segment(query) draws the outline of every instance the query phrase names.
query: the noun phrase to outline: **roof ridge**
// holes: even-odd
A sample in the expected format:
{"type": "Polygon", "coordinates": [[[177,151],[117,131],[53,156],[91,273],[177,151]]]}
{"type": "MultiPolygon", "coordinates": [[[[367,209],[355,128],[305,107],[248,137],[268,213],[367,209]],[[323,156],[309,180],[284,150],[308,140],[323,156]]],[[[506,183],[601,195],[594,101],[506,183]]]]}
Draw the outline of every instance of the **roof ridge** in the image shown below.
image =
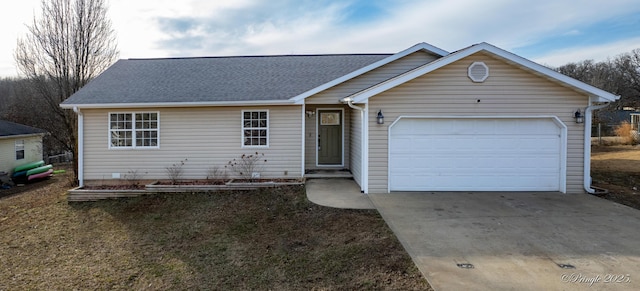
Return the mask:
{"type": "Polygon", "coordinates": [[[306,57],[329,56],[369,56],[394,55],[391,53],[353,53],[339,54],[334,54],[294,54],[272,55],[249,55],[227,56],[207,56],[185,57],[173,57],[151,58],[129,58],[124,60],[178,60],[201,59],[212,59],[235,58],[259,58],[282,57],[306,57]]]}

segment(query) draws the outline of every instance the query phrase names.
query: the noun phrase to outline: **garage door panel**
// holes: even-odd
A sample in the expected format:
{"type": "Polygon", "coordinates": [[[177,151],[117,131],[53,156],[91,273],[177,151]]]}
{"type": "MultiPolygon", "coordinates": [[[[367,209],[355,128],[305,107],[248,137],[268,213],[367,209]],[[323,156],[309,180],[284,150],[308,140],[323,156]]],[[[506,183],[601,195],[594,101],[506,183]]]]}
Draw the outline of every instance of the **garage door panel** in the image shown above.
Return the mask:
{"type": "Polygon", "coordinates": [[[560,191],[560,152],[562,145],[560,127],[549,119],[404,119],[397,122],[390,130],[389,180],[390,190],[399,191],[560,191]]]}

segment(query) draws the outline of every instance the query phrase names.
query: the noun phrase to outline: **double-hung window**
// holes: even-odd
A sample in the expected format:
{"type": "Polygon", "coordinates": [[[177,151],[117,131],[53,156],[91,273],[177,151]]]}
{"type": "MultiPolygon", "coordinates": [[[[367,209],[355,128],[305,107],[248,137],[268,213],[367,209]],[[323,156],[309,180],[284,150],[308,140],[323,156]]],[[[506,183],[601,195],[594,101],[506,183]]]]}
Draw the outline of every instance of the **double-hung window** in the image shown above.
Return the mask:
{"type": "Polygon", "coordinates": [[[15,148],[16,160],[21,160],[25,158],[25,153],[24,140],[16,140],[15,143],[15,148]]]}
{"type": "Polygon", "coordinates": [[[140,113],[109,113],[109,144],[110,148],[157,148],[159,145],[159,112],[142,112],[140,113]]]}
{"type": "Polygon", "coordinates": [[[269,138],[268,130],[269,132],[268,119],[268,111],[263,110],[257,111],[242,111],[242,123],[243,147],[268,147],[269,143],[269,138]]]}

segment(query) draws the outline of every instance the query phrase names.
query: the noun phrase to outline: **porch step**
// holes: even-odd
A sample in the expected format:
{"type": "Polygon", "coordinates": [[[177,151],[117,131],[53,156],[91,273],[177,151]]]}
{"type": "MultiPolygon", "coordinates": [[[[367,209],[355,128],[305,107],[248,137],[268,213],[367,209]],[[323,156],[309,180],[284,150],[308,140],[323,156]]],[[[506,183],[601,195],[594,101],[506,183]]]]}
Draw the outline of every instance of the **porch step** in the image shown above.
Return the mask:
{"type": "Polygon", "coordinates": [[[304,177],[308,179],[329,178],[349,178],[347,179],[353,178],[353,177],[350,171],[346,170],[309,170],[305,173],[304,177]]]}

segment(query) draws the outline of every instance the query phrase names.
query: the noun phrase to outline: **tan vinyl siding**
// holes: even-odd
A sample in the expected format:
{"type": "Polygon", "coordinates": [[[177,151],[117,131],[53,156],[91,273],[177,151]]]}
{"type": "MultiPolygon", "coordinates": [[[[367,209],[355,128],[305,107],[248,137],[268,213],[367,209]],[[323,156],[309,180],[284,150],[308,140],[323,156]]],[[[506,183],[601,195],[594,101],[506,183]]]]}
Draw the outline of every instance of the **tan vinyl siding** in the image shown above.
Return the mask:
{"type": "Polygon", "coordinates": [[[362,113],[356,109],[351,112],[351,130],[350,139],[351,143],[350,150],[350,166],[351,172],[356,183],[362,187],[362,171],[361,167],[362,159],[362,113]]]}
{"type": "Polygon", "coordinates": [[[340,104],[339,100],[352,94],[408,71],[435,60],[437,57],[425,52],[419,51],[406,56],[402,58],[371,71],[310,97],[305,100],[305,104],[340,104]]]}
{"type": "Polygon", "coordinates": [[[0,139],[0,170],[11,174],[13,170],[17,166],[41,160],[43,159],[42,144],[42,136],[39,135],[35,136],[28,136],[12,138],[4,138],[0,139]],[[16,160],[15,142],[18,140],[24,140],[24,159],[16,160]]]}
{"type": "Polygon", "coordinates": [[[442,68],[382,93],[369,99],[370,112],[368,117],[369,127],[369,193],[387,193],[388,181],[387,171],[388,147],[388,126],[400,116],[556,116],[568,127],[567,146],[567,193],[583,193],[583,160],[584,124],[575,124],[572,114],[579,108],[588,106],[588,97],[529,72],[484,54],[475,54],[442,68]],[[467,76],[467,67],[475,61],[485,62],[490,71],[490,77],[483,83],[472,83],[467,76]],[[385,118],[385,125],[376,124],[375,113],[382,108],[385,118]]]}
{"type": "Polygon", "coordinates": [[[238,158],[243,154],[264,153],[266,161],[261,172],[261,177],[301,177],[301,114],[302,106],[273,106],[269,107],[228,107],[139,109],[131,110],[120,109],[116,110],[98,109],[83,111],[84,117],[85,150],[84,163],[85,180],[90,180],[94,183],[112,179],[112,173],[120,173],[122,178],[132,169],[144,174],[143,179],[167,179],[165,168],[184,159],[188,159],[184,166],[184,179],[201,179],[207,177],[207,170],[213,166],[223,168],[231,159],[238,158]],[[108,140],[108,116],[110,112],[159,112],[159,149],[109,149],[108,140]],[[269,110],[269,148],[242,147],[241,116],[242,110],[269,110]]]}
{"type": "Polygon", "coordinates": [[[334,105],[306,105],[305,110],[314,112],[313,117],[306,117],[305,122],[305,170],[323,169],[327,169],[327,166],[317,167],[317,160],[316,150],[317,146],[317,122],[318,118],[317,109],[344,109],[344,140],[343,138],[344,146],[344,167],[334,167],[337,168],[342,168],[349,169],[350,165],[350,146],[351,138],[350,140],[351,129],[350,125],[351,123],[350,114],[351,109],[347,106],[338,104],[334,105]]]}

